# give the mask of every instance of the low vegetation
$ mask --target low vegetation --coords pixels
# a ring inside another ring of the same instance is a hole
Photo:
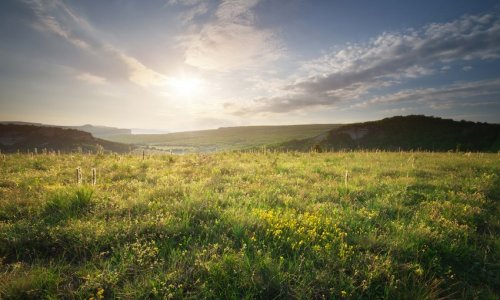
[[[313,148],[333,150],[364,150],[369,149],[373,150],[406,151],[416,150],[425,151],[452,151],[495,152],[500,151],[500,124],[493,124],[465,121],[457,121],[420,115],[412,115],[408,116],[397,116],[376,121],[348,124],[331,130],[322,135],[301,140],[286,141],[273,147],[284,150],[308,151]]]
[[[262,146],[267,144],[283,142],[294,139],[304,139],[314,137],[327,131],[340,126],[333,124],[311,124],[309,125],[260,126],[223,127],[218,129],[182,132],[178,132],[166,134],[151,134],[121,135],[111,136],[107,139],[117,142],[132,144],[138,144],[154,148],[160,150],[166,150],[175,153],[204,152],[211,152],[223,150],[231,150]]]
[[[25,153],[31,152],[37,154],[37,153],[58,152],[71,152],[75,151],[86,152],[115,152],[122,153],[129,152],[136,147],[132,145],[127,145],[109,141],[94,137],[91,133],[74,129],[58,127],[18,124],[0,124],[0,152],[14,153],[18,152]]]
[[[0,156],[0,299],[78,298],[82,299],[124,298],[128,299],[165,298],[283,298],[365,298],[410,299],[463,298],[496,299],[500,291],[500,239],[499,235],[500,161],[498,154],[467,153],[379,152],[309,153],[250,153],[229,152],[210,154],[135,156],[131,155],[25,155],[13,154]],[[82,170],[83,184],[76,184],[75,170],[78,166]],[[91,185],[92,168],[97,168],[97,185]]]

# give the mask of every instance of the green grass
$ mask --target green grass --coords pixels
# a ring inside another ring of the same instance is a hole
[[[302,139],[314,137],[339,126],[334,124],[314,124],[312,125],[263,126],[228,127],[211,130],[207,130],[184,132],[180,132],[165,134],[152,134],[130,135],[112,136],[107,139],[117,142],[148,145],[163,150],[171,150],[175,153],[198,152],[213,152],[219,150],[228,150],[241,149],[263,145],[283,142],[295,139]]]
[[[192,298],[231,299],[252,298],[309,299],[313,298],[426,299],[498,299],[500,291],[500,239],[499,234],[500,158],[497,154],[431,153],[247,153],[229,153],[149,156],[143,161],[141,156],[97,155],[30,156],[13,154],[0,157],[0,299],[114,298],[137,299]],[[84,181],[80,187],[75,184],[75,167],[81,167]],[[97,186],[89,186],[93,166],[98,169]]]

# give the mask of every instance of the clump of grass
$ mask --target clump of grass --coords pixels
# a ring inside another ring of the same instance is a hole
[[[11,269],[1,275],[2,280],[0,280],[0,299],[54,299],[59,297],[58,293],[62,282],[61,274],[60,274],[55,270],[49,268],[41,267],[28,268],[20,264],[15,264],[8,269]]]
[[[91,188],[85,187],[78,187],[80,188],[58,191],[50,196],[43,209],[43,213],[46,218],[51,221],[58,221],[81,216],[89,212],[93,205],[92,197],[94,192]]]

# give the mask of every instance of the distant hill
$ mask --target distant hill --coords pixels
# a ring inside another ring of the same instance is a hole
[[[58,127],[53,127],[30,125],[0,124],[0,149],[4,152],[15,152],[18,150],[25,153],[28,149],[33,152],[36,147],[40,153],[43,149],[66,152],[76,151],[80,148],[85,152],[90,150],[95,152],[98,144],[108,151],[119,152],[126,152],[130,150],[130,145],[126,145],[114,142],[104,140],[93,137],[90,133],[74,129],[66,129]]]
[[[171,132],[167,130],[150,129],[140,128],[131,128],[131,134],[135,135],[142,134],[167,134]]]
[[[313,137],[337,127],[341,125],[333,124],[313,124],[309,125],[258,126],[224,127],[218,129],[171,133],[165,134],[137,134],[131,135],[111,136],[106,139],[123,143],[140,144],[164,150],[171,150],[175,152],[209,152],[218,150],[233,149],[239,149],[283,142],[295,139],[303,139]]]
[[[116,135],[128,135],[132,134],[132,130],[130,129],[126,129],[118,128],[103,126],[96,126],[88,124],[81,126],[67,126],[62,128],[74,129],[90,133],[95,137],[102,138],[104,138]]]
[[[348,124],[332,130],[325,134],[312,138],[291,141],[282,143],[276,146],[277,148],[307,151],[314,147],[318,150],[325,149],[339,150],[344,149],[376,149],[393,151],[398,150],[415,150],[446,151],[450,150],[471,151],[500,151],[500,124],[493,124],[462,121],[417,115],[409,116],[398,116],[381,120],[362,123]]]
[[[35,123],[14,121],[3,121],[5,122],[0,122],[0,124],[26,125],[30,125],[48,127],[55,127],[67,129],[74,129],[86,132],[91,133],[94,137],[103,138],[115,135],[128,135],[132,134],[131,129],[126,129],[104,126],[96,126],[88,124],[80,126],[67,126],[51,125],[39,123]]]

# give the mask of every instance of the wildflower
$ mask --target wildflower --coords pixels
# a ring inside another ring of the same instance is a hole
[[[419,267],[415,269],[415,274],[418,276],[422,276],[424,271],[423,270],[420,266]]]
[[[97,292],[97,299],[102,300],[100,299],[104,299],[104,290],[103,288],[99,288]]]

